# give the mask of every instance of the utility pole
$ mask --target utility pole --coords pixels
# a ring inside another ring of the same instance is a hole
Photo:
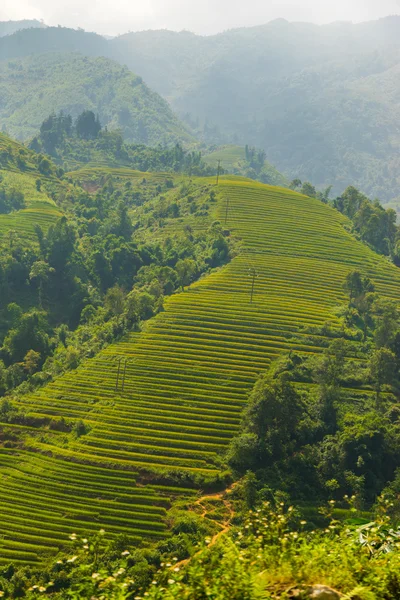
[[[219,182],[220,168],[221,161],[219,158],[218,162],[217,175],[216,184],[217,186]]]
[[[253,301],[254,290],[255,284],[256,270],[254,267],[252,270],[251,268],[252,274],[252,283],[251,290],[250,305]]]
[[[127,359],[125,358],[124,368],[122,382],[122,387],[121,391],[123,392],[124,390],[125,380],[127,364]]]
[[[121,356],[118,361],[118,366],[116,382],[115,390],[118,391],[119,384],[120,370],[122,358]]]
[[[229,206],[229,197],[227,197],[226,202],[226,207],[225,222],[225,226],[227,223],[228,214]]]

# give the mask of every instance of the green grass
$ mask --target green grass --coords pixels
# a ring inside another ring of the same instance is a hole
[[[324,337],[315,346],[305,329],[329,323],[333,331],[341,326],[334,310],[345,299],[341,284],[349,270],[359,268],[373,279],[380,294],[399,299],[400,272],[390,263],[353,238],[344,228],[347,222],[342,215],[318,201],[287,190],[224,176],[219,185],[219,200],[214,214],[224,220],[227,197],[229,201],[227,227],[242,240],[240,253],[227,265],[202,278],[183,293],[178,293],[165,300],[165,310],[147,323],[142,332],[130,334],[78,368],[29,396],[22,398],[20,405],[32,415],[83,419],[90,427],[90,432],[79,439],[43,431],[22,431],[25,451],[3,449],[0,453],[1,495],[0,526],[4,535],[3,546],[10,553],[16,543],[64,544],[71,532],[92,532],[104,527],[112,537],[123,531],[134,538],[165,536],[164,513],[169,497],[182,493],[182,485],[137,486],[137,473],[155,470],[213,476],[221,472],[220,456],[239,427],[241,411],[258,374],[283,352],[293,349],[309,355],[322,351]],[[116,391],[117,359],[122,356],[128,359],[124,392]],[[256,269],[254,300],[250,303],[251,269]],[[31,545],[22,558],[30,563]],[[0,561],[7,562],[10,556],[5,554]]]

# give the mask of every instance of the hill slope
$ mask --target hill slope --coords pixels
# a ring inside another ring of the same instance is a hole
[[[288,180],[264,159],[263,153],[259,153],[254,149],[249,149],[254,157],[246,156],[246,149],[243,147],[233,145],[229,145],[221,148],[204,156],[204,161],[212,167],[217,168],[219,160],[222,168],[227,172],[235,175],[239,175],[258,180],[271,185],[282,186],[288,186]],[[258,158],[257,154],[260,154],[260,158]],[[247,155],[249,151],[247,148]]]
[[[51,184],[52,176],[48,177],[39,172],[35,154],[4,135],[0,133],[0,184],[7,189],[11,188],[23,192],[25,199],[25,205],[23,209],[6,214],[0,214],[0,240],[7,234],[14,232],[23,240],[37,239],[34,231],[35,225],[40,225],[44,231],[61,216],[61,212],[45,190],[46,180]],[[40,179],[44,185],[42,190],[37,190],[36,179]],[[23,164],[23,171],[21,167],[21,163],[21,159]]]
[[[265,149],[268,160],[280,170],[292,177],[298,176],[319,185],[334,184],[334,192],[339,193],[350,184],[354,184],[368,194],[388,201],[399,195],[398,154],[400,143],[398,104],[399,85],[397,75],[400,53],[400,17],[393,17],[374,22],[355,25],[343,23],[322,26],[278,20],[259,27],[232,30],[213,36],[202,37],[186,32],[153,31],[127,34],[109,42],[115,57],[143,76],[150,85],[169,100],[173,108],[192,123],[199,122],[199,132],[211,142],[249,144]]]
[[[83,419],[90,430],[80,437],[56,431],[10,426],[18,442],[0,450],[1,526],[3,534],[0,561],[35,562],[41,551],[52,552],[73,532],[83,534],[104,527],[112,538],[122,531],[132,537],[156,537],[168,535],[164,521],[169,496],[183,492],[178,488],[149,482],[148,471],[175,472],[179,479],[184,474],[218,477],[221,469],[219,456],[239,427],[240,414],[258,374],[267,367],[272,359],[291,348],[306,353],[320,352],[325,342],[322,336],[317,346],[310,337],[308,328],[329,322],[332,330],[341,326],[334,309],[344,299],[342,284],[348,271],[358,267],[373,278],[380,294],[399,299],[400,271],[356,240],[343,227],[348,221],[334,210],[317,201],[286,190],[231,177],[223,177],[218,190],[218,201],[207,218],[225,220],[227,198],[229,202],[227,225],[242,241],[241,253],[225,267],[205,277],[185,291],[167,298],[164,311],[149,321],[141,332],[132,333],[59,380],[20,400],[20,406],[40,422],[61,417]],[[170,235],[186,223],[172,218],[160,230],[154,229],[153,237]],[[254,299],[250,304],[251,270],[256,272]],[[145,174],[125,172],[125,176],[140,179]]]
[[[92,110],[99,115],[102,125],[112,129],[121,128],[127,141],[152,145],[165,144],[172,144],[179,141],[191,141],[191,137],[184,127],[174,115],[165,100],[146,86],[140,77],[136,76],[127,69],[106,58],[92,58],[78,54],[48,52],[42,55],[34,55],[27,58],[0,62],[0,82],[4,93],[0,110],[0,123],[12,136],[25,140],[37,134],[43,120],[52,112],[64,111],[75,117],[84,110]]]

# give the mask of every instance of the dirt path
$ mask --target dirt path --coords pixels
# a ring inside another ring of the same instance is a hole
[[[214,494],[202,496],[193,503],[193,506],[200,506],[203,510],[199,517],[211,521],[220,528],[220,531],[213,535],[208,545],[209,548],[216,544],[220,537],[229,531],[234,514],[234,511],[230,501],[225,496],[227,492],[233,488],[235,484],[234,484],[229,488],[222,492]],[[227,510],[228,515],[222,524],[206,517],[208,510],[204,503],[209,500],[221,500]],[[171,568],[180,568],[188,564],[192,558],[198,555],[202,550],[198,550],[193,556],[173,564]]]

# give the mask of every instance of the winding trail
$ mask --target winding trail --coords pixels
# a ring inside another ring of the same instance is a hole
[[[204,519],[206,519],[221,528],[219,532],[215,533],[207,546],[210,548],[215,545],[220,538],[229,531],[234,514],[234,511],[231,502],[226,498],[226,494],[236,486],[237,482],[235,482],[230,487],[223,491],[215,494],[205,495],[199,498],[193,503],[193,507],[199,506],[204,510],[199,516]],[[208,510],[204,503],[209,500],[221,500],[227,510],[228,515],[223,523],[219,523],[206,516]],[[203,550],[199,550],[190,557],[174,564],[171,568],[180,568],[185,566]]]

